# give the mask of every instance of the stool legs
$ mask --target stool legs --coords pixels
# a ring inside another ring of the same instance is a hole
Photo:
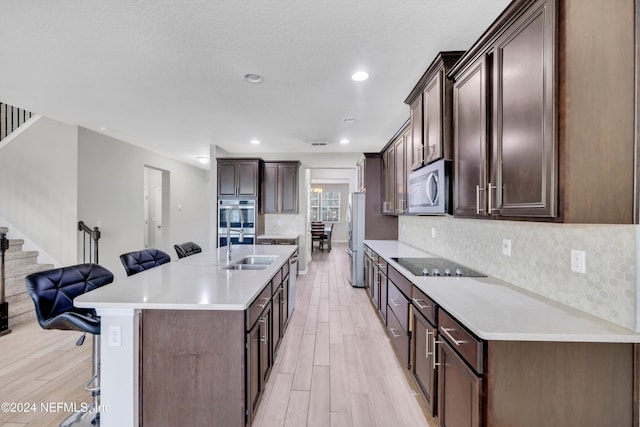
[[[58,427],[75,427],[81,425],[76,423],[82,422],[85,418],[90,421],[90,425],[95,426],[100,426],[100,414],[98,410],[100,406],[100,379],[99,375],[100,369],[100,336],[93,335],[93,349],[92,353],[93,363],[92,378],[85,386],[85,390],[92,392],[93,402],[89,405],[82,408],[87,410],[84,411],[80,410],[75,412],[65,419]],[[81,426],[87,426],[88,424],[83,422]]]

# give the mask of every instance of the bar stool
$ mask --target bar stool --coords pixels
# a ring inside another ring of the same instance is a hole
[[[179,259],[199,253],[202,251],[200,246],[193,242],[185,242],[187,243],[178,244],[174,245],[174,249],[175,249]]]
[[[160,250],[151,248],[138,251],[131,252],[120,255],[120,259],[125,269],[128,277],[138,273],[157,266],[170,262],[171,260],[170,255]]]
[[[93,397],[93,402],[85,412],[79,411],[72,414],[60,424],[60,427],[67,427],[89,416],[93,416],[91,423],[99,426],[100,382],[99,376],[100,366],[100,339],[95,336],[100,334],[100,320],[94,309],[75,308],[72,301],[75,297],[113,282],[113,274],[105,268],[97,264],[86,263],[34,273],[25,277],[26,288],[34,303],[37,320],[43,329],[76,330],[84,333],[76,342],[78,346],[83,344],[86,333],[93,334],[93,375],[91,379],[85,386],[85,390],[90,391]]]

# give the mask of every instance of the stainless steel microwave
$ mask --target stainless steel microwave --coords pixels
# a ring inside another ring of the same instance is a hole
[[[452,189],[451,180],[452,162],[445,160],[439,160],[410,173],[408,177],[408,213],[422,215],[441,215],[451,213],[452,205]]]

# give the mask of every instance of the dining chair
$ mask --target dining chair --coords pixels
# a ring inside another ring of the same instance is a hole
[[[324,223],[320,222],[311,222],[312,248],[313,252],[313,242],[318,242],[318,247],[322,252],[324,247],[324,242],[326,238],[324,227]]]

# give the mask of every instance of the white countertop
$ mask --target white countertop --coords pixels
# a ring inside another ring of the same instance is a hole
[[[300,236],[297,234],[263,234],[257,236],[257,239],[289,239],[293,240],[298,238]]]
[[[297,248],[295,245],[234,245],[230,263],[226,259],[226,247],[204,252],[167,263],[126,278],[74,298],[74,305],[81,308],[122,309],[164,309],[187,310],[245,310],[264,288],[270,279],[275,275]],[[225,266],[249,255],[270,255],[279,257],[264,270],[223,270]]]
[[[435,257],[430,254],[396,241],[365,240],[365,244],[379,255],[423,292],[480,338],[488,340],[585,342],[611,342],[640,343],[640,334],[522,289],[492,277],[477,278],[439,277],[430,277],[416,276],[390,258],[395,257]]]

